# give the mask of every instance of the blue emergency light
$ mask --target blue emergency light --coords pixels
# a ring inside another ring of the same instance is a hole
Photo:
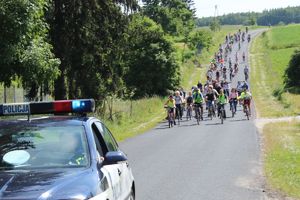
[[[92,99],[81,99],[77,100],[64,100],[49,102],[36,102],[24,103],[4,104],[0,105],[0,116],[17,115],[23,115],[44,114],[53,114],[74,113],[79,113],[81,114],[90,112],[94,112],[95,108],[95,101]]]

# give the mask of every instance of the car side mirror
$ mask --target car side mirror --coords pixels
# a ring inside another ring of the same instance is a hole
[[[119,151],[115,151],[113,152],[108,152],[105,156],[104,161],[104,165],[110,165],[117,164],[121,162],[124,162],[128,160],[126,155],[123,152]]]

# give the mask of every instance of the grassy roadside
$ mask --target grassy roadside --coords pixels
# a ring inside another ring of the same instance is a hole
[[[300,199],[300,123],[292,122],[287,122],[285,123],[274,123],[266,125],[263,130],[264,134],[264,142],[266,146],[265,169],[265,173],[267,178],[268,184],[274,188],[287,194],[292,197]]]
[[[132,102],[128,101],[115,100],[113,108],[113,112],[115,115],[115,119],[116,120],[112,121],[105,119],[104,120],[107,125],[114,135],[118,141],[122,141],[126,139],[137,135],[151,129],[159,122],[164,118],[164,111],[163,106],[165,99],[158,97],[154,97],[152,98],[148,98],[135,101]],[[214,33],[213,38],[213,45],[209,51],[203,51],[199,59],[202,65],[202,68],[196,67],[193,62],[193,58],[191,58],[185,63],[181,65],[182,81],[181,85],[188,90],[193,85],[197,83],[199,79],[204,81],[205,75],[206,67],[210,60],[212,55],[218,49],[218,45],[224,41],[225,35],[230,32],[232,33],[238,30],[239,26],[224,26],[220,32]],[[175,47],[177,51],[177,55],[181,56],[185,47],[185,52],[189,52],[188,46],[184,47],[183,43],[175,43]]]
[[[300,95],[291,94],[287,92],[283,92],[283,78],[284,72],[295,49],[300,47],[300,25],[288,25],[290,26],[275,27],[262,34],[261,36],[255,39],[251,47],[251,54],[250,59],[252,92],[255,102],[258,117],[264,117],[268,118],[273,117],[294,116],[300,113]],[[300,123],[294,122],[281,122],[279,123],[272,123],[265,126],[263,130],[264,145],[265,149],[264,169],[267,179],[268,185],[286,195],[293,197],[300,198],[300,134]]]
[[[289,25],[291,26],[280,27],[276,27],[262,34],[262,35],[255,39],[251,47],[250,53],[251,53],[250,57],[251,75],[252,91],[259,117],[278,117],[296,115],[300,113],[300,95],[296,95],[286,92],[282,92],[283,86],[283,78],[284,72],[295,49],[300,47],[300,41],[299,37],[300,33],[300,25]]]

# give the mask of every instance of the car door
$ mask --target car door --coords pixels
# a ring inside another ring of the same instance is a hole
[[[100,174],[103,174],[100,185],[101,188],[104,192],[97,196],[99,199],[112,200],[120,200],[121,198],[121,194],[120,196],[121,190],[121,186],[119,174],[119,167],[116,165],[103,165],[100,170],[101,170]],[[99,155],[99,160],[102,156],[103,158],[108,151],[108,148],[105,143],[102,136],[101,131],[103,131],[102,127],[98,128],[99,124],[99,122],[94,122],[92,125],[92,129],[96,145],[97,150]]]
[[[128,161],[124,162],[122,162],[118,164],[120,179],[121,188],[122,192],[122,199],[126,199],[128,196],[130,194],[133,180],[133,177],[129,167]],[[120,151],[118,145],[113,136],[107,127],[103,124],[100,125],[102,125],[103,133],[103,137],[108,144],[111,148],[112,150],[116,151]]]

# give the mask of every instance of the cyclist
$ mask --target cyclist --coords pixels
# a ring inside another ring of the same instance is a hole
[[[193,96],[191,91],[190,93],[189,91],[188,96],[186,99],[187,106],[187,110],[189,110],[189,108],[192,113]],[[192,114],[191,112],[190,114]]]
[[[236,62],[234,65],[234,73],[237,74],[238,72],[238,64]]]
[[[245,88],[244,88],[242,93],[241,94],[238,98],[240,100],[242,100],[244,110],[243,108],[244,113],[246,108],[247,107],[249,111],[249,115],[251,115],[251,102],[252,96],[250,92]]]
[[[238,94],[236,89],[234,87],[233,89],[232,87],[231,92],[229,96],[230,109],[231,111],[234,107],[234,113],[236,113],[237,107],[237,102]]]
[[[182,119],[183,112],[182,111],[182,105],[184,102],[183,98],[182,97],[181,95],[180,97],[180,93],[181,92],[177,91],[175,93],[175,98],[176,112],[176,116],[179,116],[180,119]]]
[[[223,70],[223,78],[226,82],[227,76],[227,69],[225,65],[222,70]]]
[[[234,76],[233,73],[233,69],[230,65],[229,67],[230,75],[230,82]]]
[[[244,72],[245,77],[245,81],[247,81],[249,77],[249,69],[247,65],[245,65]]]
[[[218,83],[220,78],[220,73],[218,69],[216,72],[216,79]]]
[[[203,102],[203,98],[204,99],[202,94],[200,90],[197,88],[196,89],[193,94],[194,106],[198,108],[200,108],[201,112],[201,116],[200,116],[202,119],[203,109],[203,105],[202,107]]]
[[[248,43],[249,43],[251,39],[251,35],[249,33],[248,35]]]
[[[170,95],[166,103],[165,104],[166,109],[167,107],[168,115],[169,118],[169,114],[172,114],[174,123],[176,126],[175,117],[175,111],[174,111],[176,106],[175,103],[175,101],[172,95]]]
[[[225,104],[227,103],[227,97],[224,93],[223,89],[221,89],[218,97],[218,116],[220,116],[221,110],[222,107],[224,111],[224,118],[226,118]]]
[[[223,89],[226,96],[228,97],[230,92],[230,87],[231,87],[229,82],[225,81],[223,84]]]
[[[243,62],[245,62],[246,56],[244,51],[243,54]]]
[[[206,104],[207,108],[210,108],[211,106],[212,109],[213,114],[215,110],[214,108],[215,106],[214,107],[214,102],[216,98],[216,94],[215,96],[216,92],[214,90],[212,85],[209,85],[208,88],[205,98],[206,100]]]

